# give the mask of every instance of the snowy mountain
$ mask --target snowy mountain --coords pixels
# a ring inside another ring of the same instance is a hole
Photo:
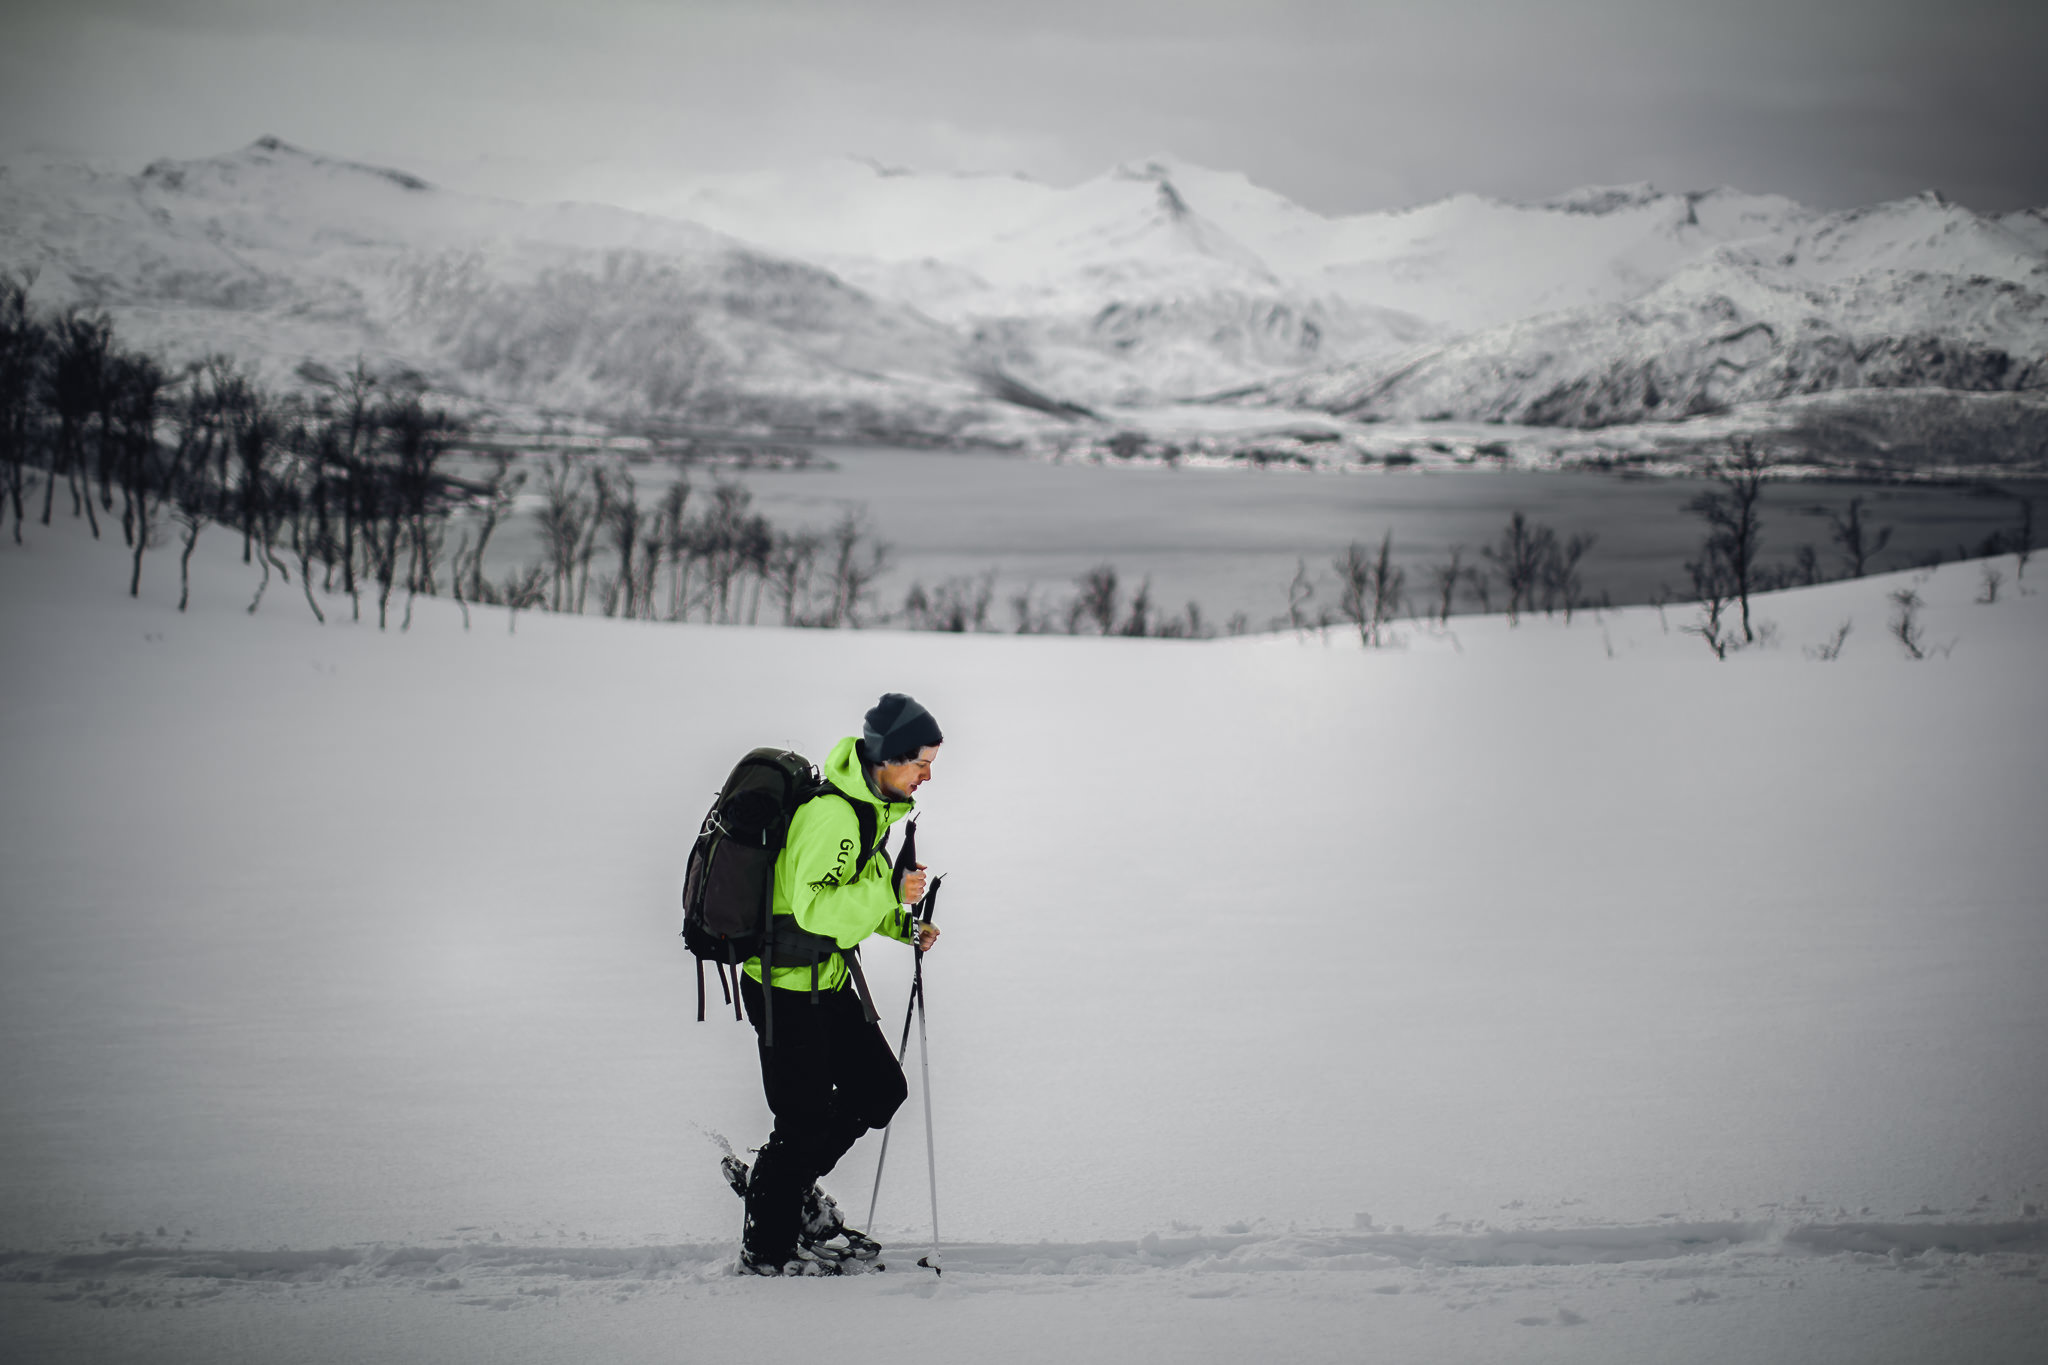
[[[1784,198],[1725,190],[1670,195],[1645,184],[1585,188],[1529,205],[1463,195],[1399,212],[1324,218],[1235,175],[1155,158],[1064,191],[1011,178],[918,176],[847,161],[787,176],[749,176],[702,184],[663,202],[673,212],[829,266],[847,279],[971,331],[990,359],[1054,392],[1096,403],[1187,397],[1233,370],[1249,379],[1210,390],[1253,403],[1312,407],[1368,419],[1458,419],[1585,427],[1677,418],[1838,388],[1908,388],[1994,392],[2040,388],[2048,345],[2048,222],[2037,212],[1987,220],[1931,195],[1856,212],[1821,215]],[[1255,377],[1292,363],[1300,374]]]
[[[904,436],[955,436],[1005,422],[1006,398],[1034,401],[1024,387],[989,372],[952,330],[902,305],[875,299],[817,267],[762,252],[697,225],[591,204],[529,206],[443,191],[405,173],[336,160],[265,138],[231,155],[193,162],[159,162],[130,177],[59,166],[11,167],[0,179],[0,266],[36,271],[36,300],[51,308],[79,304],[107,309],[130,344],[161,349],[177,361],[226,350],[280,380],[304,359],[345,363],[355,355],[419,370],[436,386],[483,400],[619,418],[689,418],[730,424],[769,423]]]
[[[787,174],[732,177],[701,183],[657,201],[662,210],[818,263],[872,294],[910,306],[961,331],[985,361],[1071,400],[1099,403],[1182,397],[1412,341],[1431,332],[1419,319],[1303,287],[1281,273],[1225,219],[1238,204],[1216,195],[1219,217],[1192,203],[1183,187],[1226,178],[1156,162],[1125,166],[1066,190],[1007,176],[920,176],[844,160]],[[1266,217],[1314,216],[1261,190]]]
[[[1012,176],[919,174],[850,160],[651,189],[640,212],[590,205],[531,206],[452,193],[405,174],[314,155],[267,138],[227,157],[155,165],[132,178],[46,165],[0,174],[0,265],[40,269],[39,300],[108,307],[130,338],[183,356],[224,349],[288,374],[303,358],[404,364],[474,398],[602,417],[781,425],[909,439],[1047,441],[1087,410],[1209,399],[1268,409],[1314,408],[1355,420],[1465,420],[1573,427],[1668,421],[1816,393],[1873,389],[2013,394],[2042,388],[2048,347],[2048,220],[2039,211],[1984,218],[1932,195],[1838,215],[1728,189],[1672,195],[1643,184],[1584,188],[1532,204],[1461,195],[1403,211],[1324,217],[1231,173],[1153,157],[1063,189]]]
[[[1324,218],[1237,175],[1155,157],[1064,190],[1008,177],[914,175],[847,160],[781,176],[753,175],[706,182],[655,202],[663,210],[828,266],[864,288],[970,331],[993,359],[1054,392],[1092,403],[1190,397],[1334,360],[1381,356],[1549,310],[1632,299],[1705,250],[1809,216],[1788,201],[1735,195],[1663,196],[1636,186],[1527,207],[1462,196],[1403,212]]]
[[[1303,405],[1365,418],[1458,419],[1589,427],[1719,412],[1730,406],[1842,389],[1930,388],[1976,392],[2014,392],[2048,388],[2048,245],[2025,225],[1984,219],[1930,195],[1843,215],[1787,215],[1754,237],[1723,243],[1674,268],[1636,297],[1593,303],[1492,325],[1449,341],[1267,385],[1255,397],[1284,406]]]

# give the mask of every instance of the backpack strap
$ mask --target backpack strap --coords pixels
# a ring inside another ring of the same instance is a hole
[[[871,992],[860,964],[858,947],[841,951],[841,956],[847,967],[854,983],[857,995],[861,1002],[866,1022],[879,1023],[879,1014],[875,1007]]]
[[[803,930],[787,916],[777,916],[772,932],[764,943],[762,957],[764,977],[771,973],[773,965],[800,965],[807,957],[811,970],[811,997],[814,1003],[819,995],[819,974],[824,961],[836,952],[846,964],[856,992],[871,1023],[879,1020],[871,993],[859,963],[857,948],[841,948],[835,939]]]
[[[880,815],[870,803],[857,800],[829,782],[817,795],[836,795],[851,807],[856,818],[862,852],[854,867],[853,875],[857,878],[867,862],[884,851],[888,834],[876,835]]]

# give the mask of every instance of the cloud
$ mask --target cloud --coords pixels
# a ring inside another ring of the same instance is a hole
[[[1550,0],[1377,4],[1330,0],[1061,0],[1000,8],[924,0],[505,0],[407,4],[392,0],[79,0],[22,8],[0,67],[0,118],[13,145],[132,159],[222,151],[266,131],[347,155],[420,166],[526,168],[533,197],[600,180],[734,170],[851,152],[933,168],[1017,171],[1068,181],[1157,150],[1236,169],[1326,212],[1385,207],[1467,189],[1508,196],[1545,194],[1578,183],[1654,178],[1680,189],[1726,182],[1837,207],[1938,185],[1979,208],[2048,202],[2048,175],[2032,143],[2048,119],[2048,7],[1981,0]]]

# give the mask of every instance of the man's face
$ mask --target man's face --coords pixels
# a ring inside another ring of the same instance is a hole
[[[901,763],[880,765],[877,769],[877,782],[884,794],[893,800],[910,800],[920,786],[930,779],[933,761],[939,750],[939,746],[924,746],[915,758]]]

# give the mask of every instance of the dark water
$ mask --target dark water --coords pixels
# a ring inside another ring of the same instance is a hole
[[[1581,568],[1589,596],[1628,605],[1679,593],[1689,581],[1684,562],[1698,555],[1704,526],[1683,508],[1708,485],[1702,480],[1629,478],[1610,474],[1484,471],[1335,473],[1050,464],[1008,456],[868,448],[823,450],[835,468],[732,473],[777,526],[826,528],[849,507],[861,507],[893,555],[876,600],[893,611],[910,585],[997,571],[995,627],[1013,626],[1009,597],[1028,585],[1043,602],[1071,594],[1074,578],[1098,564],[1113,564],[1128,590],[1149,577],[1154,604],[1174,612],[1193,599],[1218,624],[1242,611],[1256,629],[1286,616],[1288,584],[1302,561],[1319,581],[1315,603],[1334,602],[1332,561],[1353,540],[1373,545],[1391,531],[1395,562],[1406,569],[1411,597],[1428,595],[1433,570],[1462,545],[1466,564],[1485,566],[1480,554],[1516,510],[1565,536],[1582,531],[1598,537]],[[1762,501],[1762,563],[1789,563],[1803,543],[1814,546],[1829,577],[1843,572],[1830,543],[1829,516],[1861,496],[1865,523],[1894,530],[1873,571],[1917,565],[1936,552],[1948,559],[2017,524],[2017,503],[1979,488],[1939,485],[1856,485],[1783,482],[1767,485]],[[493,563],[504,567],[540,555],[533,520],[524,510],[494,545]],[[674,476],[669,466],[645,464],[631,467],[644,501],[656,501]],[[2048,484],[2004,484],[2048,509]],[[692,506],[708,494],[715,475],[694,470]]]

